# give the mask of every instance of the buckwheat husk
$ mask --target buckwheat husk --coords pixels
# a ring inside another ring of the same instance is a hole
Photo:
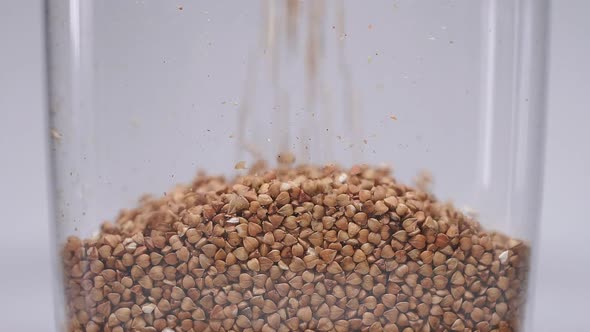
[[[333,165],[323,167],[282,165],[274,170],[257,165],[248,174],[228,181],[221,177],[199,175],[191,184],[177,187],[163,197],[143,199],[136,209],[122,210],[115,223],[104,223],[98,236],[86,239],[69,237],[62,250],[69,331],[471,331],[518,331],[524,302],[530,247],[523,241],[483,229],[478,223],[449,204],[438,202],[431,193],[397,182],[387,169],[358,165],[346,170]]]

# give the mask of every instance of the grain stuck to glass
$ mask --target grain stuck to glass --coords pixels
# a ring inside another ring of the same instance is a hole
[[[177,187],[164,197],[143,200],[137,209],[121,211],[116,223],[103,223],[99,236],[87,239],[70,237],[63,248],[69,331],[406,331],[518,331],[528,271],[529,247],[522,242],[497,233],[485,231],[479,224],[450,205],[437,201],[432,194],[397,182],[387,169],[357,166],[345,171],[331,165],[323,167],[302,166],[255,170],[232,181],[219,177],[200,175],[189,185]]]

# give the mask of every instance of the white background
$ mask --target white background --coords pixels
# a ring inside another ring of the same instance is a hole
[[[51,229],[47,219],[47,166],[43,61],[43,38],[41,5],[39,0],[0,1],[0,226],[0,331],[54,331],[50,254],[48,250]],[[590,7],[590,0],[553,0],[552,13],[547,141],[544,196],[541,227],[541,235],[534,318],[536,331],[590,331],[586,319],[590,287],[587,276],[590,271],[587,244],[590,225],[585,207],[588,199],[590,160],[588,145],[590,141],[590,104],[588,100],[590,68],[590,22],[587,18]]]

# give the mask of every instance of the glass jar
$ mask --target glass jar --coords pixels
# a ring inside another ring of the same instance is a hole
[[[53,171],[59,330],[72,331],[366,331],[529,331],[524,308],[532,303],[530,251],[536,244],[543,156],[547,4],[546,0],[416,2],[290,1],[227,2],[67,1],[47,0],[49,103]]]

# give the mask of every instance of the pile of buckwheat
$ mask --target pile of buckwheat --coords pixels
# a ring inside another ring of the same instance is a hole
[[[522,242],[484,229],[476,222],[447,203],[438,202],[430,193],[396,182],[387,169],[359,165],[346,170],[330,165],[323,167],[305,166],[256,169],[229,182],[221,177],[199,175],[192,184],[178,187],[161,198],[145,198],[136,209],[122,211],[114,224],[104,223],[98,237],[87,239],[70,237],[63,249],[68,331],[167,331],[503,331],[518,331],[521,317],[528,269],[529,247]]]

